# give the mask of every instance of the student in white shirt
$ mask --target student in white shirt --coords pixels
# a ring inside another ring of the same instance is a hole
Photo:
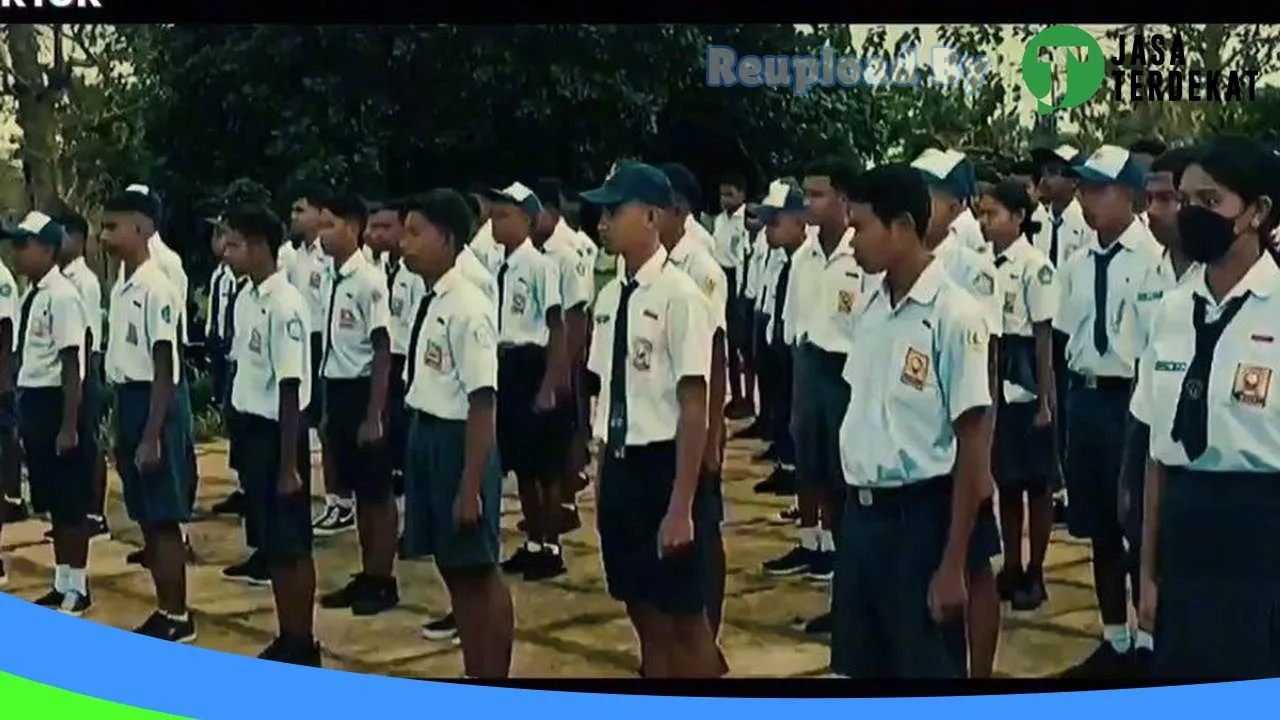
[[[708,386],[707,432],[700,483],[706,488],[710,504],[706,526],[695,530],[703,535],[703,546],[707,553],[707,614],[713,637],[718,637],[723,613],[726,561],[721,526],[724,519],[724,504],[721,473],[726,437],[725,427],[726,397],[728,283],[723,270],[712,255],[687,228],[695,199],[699,197],[699,184],[695,175],[684,165],[669,163],[658,166],[673,188],[673,204],[662,213],[659,238],[668,255],[668,262],[686,273],[702,291],[707,302],[713,326],[712,350]],[[722,671],[729,672],[726,663]]]
[[[1145,187],[1145,172],[1133,161],[1127,149],[1105,144],[1085,161],[1067,170],[1079,180],[1085,216],[1096,233],[1092,245],[1072,256],[1057,272],[1059,302],[1053,325],[1067,336],[1065,355],[1070,386],[1066,396],[1058,401],[1068,407],[1064,419],[1068,426],[1065,478],[1070,502],[1067,509],[1068,532],[1091,542],[1095,591],[1103,623],[1103,640],[1085,660],[1067,671],[1067,676],[1106,677],[1134,668],[1134,635],[1128,619],[1127,561],[1122,524],[1119,517],[1119,479],[1123,463],[1129,400],[1137,357],[1133,326],[1137,322],[1132,287],[1160,263],[1162,250],[1133,212],[1133,193]]]
[[[405,272],[401,256],[400,245],[404,230],[401,201],[371,202],[364,237],[365,246],[384,260],[383,270],[390,314],[388,328],[391,362],[388,380],[386,417],[388,422],[385,431],[388,462],[396,496],[403,496],[403,470],[405,458],[408,417],[406,413],[403,379],[411,317],[405,318],[412,308],[406,308],[406,295],[420,296],[421,280],[415,274]]]
[[[197,632],[186,603],[186,554],[180,525],[190,519],[189,492],[193,481],[182,461],[184,442],[182,422],[174,413],[174,399],[178,376],[177,293],[149,253],[135,195],[126,193],[105,203],[102,238],[109,251],[120,260],[125,279],[112,293],[105,373],[114,388],[114,451],[130,519],[142,528],[147,568],[155,585],[157,610],[134,632],[170,642],[191,643]]]
[[[756,212],[758,204],[748,205],[744,218],[744,225],[749,236],[744,245],[744,257],[740,267],[742,278],[738,288],[738,299],[734,313],[728,321],[739,326],[735,332],[742,338],[740,353],[743,358],[743,417],[755,417],[750,425],[738,433],[737,437],[758,439],[763,437],[763,413],[757,413],[756,403],[760,374],[759,359],[756,355],[755,341],[756,333],[756,316],[755,303],[758,292],[758,278],[763,257],[768,253],[764,227]]]
[[[699,477],[704,458],[707,423],[707,377],[710,366],[713,331],[706,299],[687,274],[670,263],[659,239],[660,216],[672,203],[672,187],[660,170],[640,163],[626,163],[598,189],[583,193],[583,199],[602,208],[600,230],[610,249],[625,260],[626,272],[602,289],[596,305],[596,324],[589,364],[599,388],[593,431],[604,444],[597,495],[601,553],[610,596],[624,603],[640,640],[642,664],[647,677],[718,677],[722,667],[706,616],[707,556],[698,528],[706,528],[709,501]]]
[[[316,575],[313,558],[309,484],[311,463],[304,412],[312,395],[308,339],[308,314],[304,299],[276,263],[277,250],[284,237],[281,221],[265,208],[250,206],[228,212],[225,256],[233,271],[248,278],[251,284],[237,299],[234,350],[237,366],[232,385],[231,402],[244,426],[244,465],[240,476],[247,498],[245,529],[270,574],[279,631],[277,638],[258,656],[263,659],[314,667],[321,666],[321,652],[313,634]]]
[[[1189,271],[1192,277],[1165,295],[1154,321],[1153,339],[1141,360],[1131,412],[1150,428],[1139,622],[1155,629],[1154,677],[1249,679],[1277,674],[1276,575],[1280,562],[1274,537],[1280,485],[1280,412],[1269,394],[1277,388],[1280,352],[1275,338],[1280,301],[1280,259],[1266,238],[1277,222],[1278,159],[1256,140],[1239,137],[1223,137],[1208,141],[1181,175],[1178,224],[1182,250],[1201,265]]]
[[[93,493],[92,464],[80,439],[90,430],[83,414],[84,346],[87,327],[79,294],[57,267],[57,255],[64,240],[64,229],[42,212],[30,212],[19,225],[4,228],[4,236],[13,242],[15,269],[31,283],[21,302],[16,337],[16,348],[19,427],[34,511],[49,513],[54,531],[55,572],[53,589],[35,602],[75,616],[85,613],[93,603],[87,584],[88,526],[86,520],[92,509]]]
[[[18,441],[15,388],[15,338],[18,308],[18,290],[16,281],[7,265],[0,261],[0,462],[4,463],[3,473],[4,481],[3,493],[0,497],[0,528],[6,522],[20,522],[25,512],[21,490],[21,462]],[[2,558],[0,558],[0,590],[8,583]],[[16,500],[10,501],[9,495],[16,496]]]
[[[365,203],[355,196],[335,194],[321,202],[322,219],[321,242],[334,267],[327,303],[320,373],[326,408],[320,432],[331,459],[336,484],[353,492],[356,503],[357,529],[361,551],[360,569],[344,587],[320,597],[321,607],[348,608],[357,616],[375,615],[395,607],[400,602],[394,569],[399,521],[386,445],[385,417],[391,359],[389,330],[390,314],[385,275],[361,253],[360,242],[367,219]]]
[[[581,377],[585,370],[590,305],[594,291],[576,231],[569,227],[561,213],[565,201],[562,183],[556,178],[542,178],[535,183],[534,191],[542,206],[531,230],[531,238],[539,249],[556,264],[562,305],[561,316],[563,340],[552,345],[565,355],[553,361],[564,369],[564,395],[557,400],[558,407],[565,416],[575,446],[568,448],[562,476],[550,481],[546,488],[547,493],[558,496],[558,510],[552,509],[550,522],[558,524],[562,533],[577,529],[580,525],[575,496],[583,487],[579,481],[587,458],[587,447],[575,444],[586,439],[579,427],[585,420],[581,411],[584,405]]]
[[[87,324],[87,361],[83,400],[84,412],[93,427],[97,427],[103,414],[104,379],[103,374],[103,315],[101,283],[84,258],[89,228],[87,221],[79,214],[69,213],[55,220],[65,229],[65,240],[59,255],[59,263],[63,273],[76,289],[81,299]],[[107,475],[106,457],[99,444],[97,433],[93,433],[85,440],[85,451],[90,455],[94,471],[94,497],[88,521],[91,538],[109,536],[105,515]]]
[[[1046,257],[1029,242],[1039,228],[1032,218],[1035,205],[1020,180],[1005,180],[980,195],[980,217],[986,237],[993,246],[1003,318],[999,354],[999,378],[995,390],[997,410],[993,451],[993,473],[997,484],[1004,560],[997,582],[1000,599],[1011,603],[1014,610],[1032,612],[1048,600],[1043,568],[1053,521],[1052,491],[1060,484],[1053,426],[1057,406],[1052,363],[1052,322],[1057,302],[1052,266]],[[1022,548],[1024,510],[1028,520],[1029,558],[1024,564]]]
[[[456,263],[474,231],[474,221],[463,197],[453,190],[440,189],[406,203],[404,246],[406,267],[423,278],[428,290],[414,309],[405,382],[411,425],[406,463],[406,552],[411,556],[432,555],[448,589],[456,617],[467,677],[500,678],[509,675],[512,653],[514,617],[511,595],[499,572],[502,477],[495,434],[498,372],[498,340],[490,299],[464,277]]]
[[[743,262],[750,236],[745,227],[746,208],[745,203],[747,186],[744,178],[739,175],[725,175],[718,184],[720,212],[714,219],[714,244],[713,255],[722,268],[728,282],[729,316],[733,317],[738,314],[739,285],[745,280],[742,276]],[[739,336],[739,326],[730,325],[728,340],[728,376],[730,403],[726,411],[733,418],[747,417],[749,408],[746,401],[742,373],[742,346],[750,340]]]
[[[235,427],[229,405],[230,384],[233,373],[233,362],[230,354],[232,309],[240,283],[223,258],[223,247],[226,230],[220,216],[207,219],[211,229],[210,250],[217,263],[210,277],[204,328],[207,355],[214,388],[216,406],[222,414],[228,437],[228,463],[233,473],[237,471]],[[226,497],[210,507],[210,512],[217,515],[244,515],[244,494],[238,487]]]
[[[1140,169],[1148,171],[1156,158],[1164,154],[1168,148],[1164,142],[1154,138],[1140,138],[1129,143],[1128,150]],[[1145,226],[1150,224],[1147,211],[1149,200],[1145,190],[1135,194],[1135,200],[1134,211]]]
[[[930,199],[923,174],[904,163],[877,167],[862,177],[852,206],[855,258],[868,273],[885,273],[881,286],[872,290],[857,321],[858,343],[845,368],[851,400],[840,430],[843,476],[849,487],[833,589],[832,669],[852,678],[931,678],[964,676],[963,631],[971,540],[981,504],[990,496],[991,402],[988,369],[989,325],[977,300],[955,283],[922,241],[930,222]],[[957,633],[961,641],[959,658],[954,644]]]

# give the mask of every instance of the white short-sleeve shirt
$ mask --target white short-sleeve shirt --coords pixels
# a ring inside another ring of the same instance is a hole
[[[640,446],[675,439],[680,412],[677,387],[680,380],[687,378],[707,379],[710,370],[713,330],[707,303],[692,279],[668,261],[666,250],[660,248],[635,274],[636,287],[627,306],[626,446]],[[613,347],[621,293],[627,277],[623,275],[612,280],[601,290],[596,305],[588,368],[600,381],[601,392],[595,405],[592,427],[594,436],[602,440],[608,439],[612,385]]]
[[[1166,466],[1202,471],[1280,473],[1280,402],[1270,394],[1280,389],[1280,268],[1266,252],[1220,303],[1213,299],[1205,281],[1203,266],[1188,271],[1186,281],[1166,293],[1154,316],[1152,339],[1139,363],[1136,387],[1131,406],[1132,415],[1150,428],[1150,457]],[[1206,305],[1206,321],[1214,322],[1229,301],[1246,293],[1250,295],[1227,326],[1215,347],[1207,388],[1199,388],[1208,400],[1208,447],[1196,461],[1190,461],[1183,446],[1171,437],[1186,374],[1195,353],[1196,337],[1192,316],[1197,302]]]
[[[558,266],[552,259],[535,248],[531,240],[527,239],[502,259],[495,276],[500,294],[498,331],[500,344],[507,346],[534,345],[545,347],[549,343],[550,333],[546,315],[549,311],[562,305],[559,289]]]
[[[1047,257],[1030,243],[1026,237],[1020,237],[995,257],[995,263],[1002,315],[1003,333],[1005,337],[1033,338],[1035,324],[1051,322],[1057,311],[1057,295],[1053,268]],[[1005,400],[1011,403],[1026,402],[1036,399],[1036,394],[1007,381],[1002,383]]]
[[[897,307],[891,307],[888,288],[883,282],[872,291],[857,327],[862,337],[857,354],[849,356],[843,373],[853,397],[840,427],[840,452],[845,482],[857,487],[895,487],[919,482],[952,473],[958,452],[953,423],[967,411],[992,405],[988,379],[989,328],[982,309],[972,295],[953,282],[937,259],[929,264]]]
[[[113,289],[110,305],[109,337],[106,345],[105,362],[106,377],[113,384],[136,382],[150,383],[155,380],[154,349],[158,343],[169,343],[172,356],[172,382],[178,383],[181,371],[178,357],[177,334],[177,294],[154,260],[149,259],[140,265],[119,285]]]
[[[91,352],[101,352],[104,346],[104,339],[102,335],[102,323],[103,315],[101,282],[90,268],[84,258],[80,256],[62,268],[63,273],[76,289],[82,303],[82,308],[92,339]]]
[[[20,388],[51,388],[62,387],[62,365],[59,355],[65,349],[76,348],[79,357],[80,381],[85,377],[85,358],[84,338],[87,324],[83,314],[81,298],[75,288],[56,265],[23,296],[23,305],[34,292],[25,328],[23,330],[21,362],[16,384]]]
[[[542,252],[556,264],[562,309],[583,309],[591,301],[592,290],[581,250],[574,232],[561,217],[550,236],[543,245]]]
[[[308,313],[301,293],[289,283],[284,271],[278,271],[257,285],[244,288],[236,304],[236,332],[234,340],[237,369],[233,379],[231,401],[236,411],[275,421],[279,421],[280,383],[292,380],[299,381],[299,410],[304,410],[309,406],[312,392],[311,383]]]
[[[954,231],[933,250],[934,256],[939,259],[953,281],[974,296],[983,310],[990,334],[996,336],[1001,335],[1003,322],[1000,288],[992,254],[979,252],[964,244]]]
[[[322,333],[325,326],[327,306],[333,273],[332,259],[325,253],[319,239],[315,239],[302,248],[293,263],[287,267],[279,266],[285,271],[290,282],[301,292],[308,311],[309,325],[312,333]]]
[[[700,242],[686,233],[668,252],[668,261],[688,275],[702,292],[707,301],[714,330],[727,331],[727,308],[728,296],[727,279],[724,271]]]
[[[389,333],[390,317],[389,301],[383,273],[368,261],[362,253],[356,252],[347,258],[334,277],[326,314],[327,320],[321,371],[321,377],[328,379],[352,379],[371,376],[374,358],[373,336],[379,330]]]
[[[425,290],[425,284],[421,277],[407,268],[401,258],[399,268],[395,273],[389,293],[389,307],[390,319],[388,323],[391,354],[403,356],[407,354],[415,309]]]
[[[498,368],[496,331],[490,300],[464,277],[455,265],[439,279],[422,301],[430,300],[416,342],[411,336],[410,341],[415,356],[406,363],[405,381],[409,379],[408,362],[414,363],[412,386],[406,388],[406,404],[413,409],[447,420],[465,420],[469,409],[469,395],[483,389],[496,389]]]
[[[830,255],[826,255],[818,238],[808,238],[795,253],[789,279],[790,293],[784,308],[784,330],[793,335],[795,342],[812,344],[828,352],[846,354],[851,352],[853,344],[853,321],[860,312],[873,278],[867,274],[857,262],[852,248],[853,228],[848,228]]]

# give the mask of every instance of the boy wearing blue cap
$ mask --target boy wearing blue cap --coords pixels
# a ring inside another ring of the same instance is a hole
[[[1125,549],[1118,509],[1120,471],[1123,461],[1129,398],[1139,349],[1130,340],[1137,309],[1129,291],[1161,262],[1161,249],[1146,226],[1134,216],[1134,194],[1145,189],[1146,173],[1126,149],[1106,144],[1083,162],[1068,169],[1067,175],[1078,180],[1085,219],[1096,234],[1093,242],[1070,258],[1058,274],[1059,308],[1053,326],[1066,335],[1065,358],[1069,379],[1066,403],[1067,443],[1065,478],[1070,501],[1067,514],[1069,533],[1091,541],[1095,592],[1102,617],[1104,640],[1088,658],[1066,672],[1069,677],[1110,677],[1130,669],[1134,639],[1128,623]]]
[[[602,560],[610,595],[624,603],[640,641],[642,662],[647,677],[714,677],[720,675],[720,660],[708,621],[705,535],[711,498],[700,478],[707,431],[707,391],[714,331],[707,302],[693,280],[669,261],[659,237],[662,211],[672,205],[672,187],[662,172],[642,163],[625,164],[600,188],[582,194],[584,200],[602,208],[600,231],[611,250],[623,259],[625,271],[600,291],[588,367],[599,390],[593,425],[594,436],[603,443],[597,497]]]
[[[185,553],[180,525],[190,518],[190,476],[183,463],[183,426],[174,413],[174,392],[178,379],[177,293],[151,256],[139,219],[137,196],[126,193],[105,203],[102,238],[111,253],[120,260],[124,281],[113,289],[105,371],[115,390],[114,414],[116,467],[121,477],[129,517],[140,525],[144,539],[145,563],[155,584],[157,609],[135,632],[171,642],[190,643],[197,635],[186,605]]]
[[[88,527],[86,520],[92,505],[92,469],[80,438],[88,431],[81,412],[86,325],[78,293],[57,266],[57,255],[63,241],[64,229],[43,213],[31,211],[19,225],[5,228],[4,235],[14,243],[16,271],[31,281],[19,314],[16,346],[19,430],[24,450],[34,509],[50,514],[54,532],[55,577],[53,589],[36,603],[57,608],[68,615],[80,616],[93,604],[87,585]]]
[[[538,249],[530,238],[533,224],[541,210],[541,202],[531,189],[519,182],[488,192],[493,238],[503,250],[495,276],[498,290],[497,317],[499,363],[497,427],[501,460],[505,470],[516,473],[527,541],[502,564],[505,572],[522,574],[526,580],[545,580],[566,572],[559,543],[561,502],[558,482],[568,465],[568,446],[572,438],[572,404],[566,399],[567,372],[559,263]]]

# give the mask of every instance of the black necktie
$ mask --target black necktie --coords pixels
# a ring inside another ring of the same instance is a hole
[[[505,285],[505,278],[508,268],[505,259],[500,267],[496,277],[496,281],[498,300],[497,330],[500,337],[502,329],[504,311]]]
[[[243,290],[248,286],[249,282],[247,276],[234,281],[235,287],[225,310],[226,315],[224,325],[224,341],[229,348],[235,334],[235,310],[236,304]]]
[[[211,321],[211,340],[222,340],[223,332],[223,328],[218,327],[222,320],[222,290],[226,273],[220,268],[211,286],[211,306],[209,314]]]
[[[387,273],[387,287],[389,297],[393,290],[395,280],[400,269],[399,262],[392,262]]]
[[[628,423],[627,418],[627,387],[626,383],[629,339],[628,340],[629,301],[637,286],[636,280],[631,277],[622,287],[615,315],[615,319],[610,370],[610,405],[606,443],[606,449],[609,457],[620,458],[624,456]]]
[[[411,390],[418,363],[417,348],[421,330],[427,316],[430,305],[436,294],[432,291],[425,295],[419,305],[411,331],[411,336],[408,355],[406,359],[407,376],[404,388],[406,393]]]
[[[1052,264],[1056,267],[1059,265],[1058,254],[1059,256],[1059,234],[1061,226],[1063,223],[1063,218],[1060,216],[1051,218],[1051,230],[1050,259]]]
[[[1190,461],[1195,462],[1205,451],[1208,444],[1208,388],[1214,353],[1217,344],[1233,318],[1242,308],[1249,295],[1245,293],[1228,301],[1219,317],[1211,322],[1207,321],[1207,300],[1199,295],[1194,296],[1193,323],[1195,334],[1195,350],[1182,384],[1170,437],[1182,445]]]
[[[1006,256],[1000,255],[995,259],[994,264],[995,268],[999,269],[1010,260]]]
[[[20,312],[19,324],[17,329],[18,335],[18,341],[14,357],[15,368],[21,365],[26,339],[26,332],[35,298],[38,292],[38,287],[33,283],[21,307]]]
[[[775,292],[773,314],[774,323],[773,328],[773,339],[775,344],[783,342],[783,314],[785,307],[791,260],[789,255],[785,257],[783,266],[779,275]]]
[[[323,379],[324,370],[333,345],[333,334],[332,322],[336,305],[336,298],[340,284],[344,276],[339,273],[335,273],[330,295],[325,328],[325,335],[326,339],[320,366],[320,374]]]
[[[1108,302],[1108,271],[1109,265],[1121,247],[1118,242],[1114,242],[1110,247],[1100,253],[1094,253],[1095,265],[1094,290],[1095,300],[1095,314],[1093,326],[1093,340],[1095,348],[1100,355],[1105,355],[1109,348],[1109,338],[1107,332]]]

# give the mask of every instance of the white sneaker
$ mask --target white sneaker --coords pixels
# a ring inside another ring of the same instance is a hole
[[[337,535],[355,529],[356,521],[354,508],[335,504],[328,508],[322,516],[317,518],[313,526],[313,533],[318,536],[325,537]]]

